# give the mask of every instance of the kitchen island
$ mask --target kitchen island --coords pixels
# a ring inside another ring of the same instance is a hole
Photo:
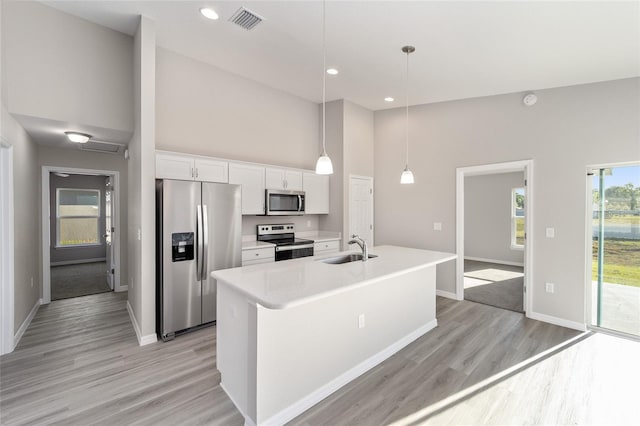
[[[389,357],[436,326],[435,307],[436,264],[456,259],[455,254],[389,246],[371,248],[370,253],[378,256],[365,262],[357,261],[341,264],[328,264],[315,257],[215,271],[211,275],[218,280],[217,317],[217,366],[221,374],[221,385],[245,418],[245,424],[282,424],[292,419],[350,381]]]

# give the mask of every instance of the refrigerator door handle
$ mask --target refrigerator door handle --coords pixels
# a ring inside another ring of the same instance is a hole
[[[203,246],[202,267],[201,280],[205,282],[208,278],[208,250],[209,243],[208,216],[207,205],[203,205],[203,215],[202,213],[203,221]]]
[[[203,221],[202,206],[197,204],[197,233],[196,237],[197,241],[196,264],[196,278],[199,282],[202,280],[201,275],[203,259]]]

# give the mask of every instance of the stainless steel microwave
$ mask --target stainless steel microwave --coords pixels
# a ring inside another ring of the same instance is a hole
[[[265,215],[303,215],[305,212],[305,191],[274,190],[270,189],[265,190],[266,197],[265,206],[266,208]]]

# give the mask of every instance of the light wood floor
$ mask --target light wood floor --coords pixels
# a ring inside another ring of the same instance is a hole
[[[521,314],[467,301],[458,302],[438,297],[437,305],[439,326],[391,358],[341,389],[290,423],[304,425],[532,424],[632,424],[638,422],[637,386],[640,381],[640,343],[600,334],[584,334],[524,318]],[[107,293],[60,301],[42,307],[15,351],[0,358],[0,424],[152,424],[159,425],[198,424],[243,425],[243,419],[219,386],[219,374],[215,368],[215,327],[178,337],[174,341],[139,347],[125,308],[126,294]],[[567,347],[552,349],[563,342]]]

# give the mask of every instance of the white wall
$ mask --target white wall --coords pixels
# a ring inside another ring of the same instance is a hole
[[[165,150],[309,169],[313,169],[320,150],[319,142],[318,105],[206,64],[162,48],[157,48],[157,97],[156,148]]]
[[[134,54],[135,122],[134,133],[129,145],[128,175],[129,181],[128,204],[128,253],[130,261],[129,276],[129,301],[137,326],[138,339],[141,344],[155,341],[155,148],[154,144],[155,138],[155,26],[154,22],[145,17],[140,17],[140,22],[134,40]]]
[[[415,185],[399,185],[399,177],[404,165],[404,148],[397,142],[406,130],[402,108],[375,112],[376,243],[391,244],[455,252],[455,172],[458,167],[527,159],[533,159],[535,172],[534,182],[535,218],[533,225],[533,311],[584,324],[585,278],[585,177],[587,164],[610,163],[640,160],[640,78],[536,91],[540,101],[533,107],[523,107],[520,93],[417,106],[410,109],[410,164],[416,179]],[[438,289],[455,293],[455,271],[453,265],[441,265],[438,269]],[[555,239],[544,238],[546,226],[556,227]],[[544,292],[544,282],[555,282],[555,294]],[[443,222],[443,231],[433,231],[433,222]]]
[[[13,204],[14,208],[14,333],[18,330],[41,296],[41,276],[39,244],[39,172],[37,166],[37,147],[21,126],[10,115],[3,104],[1,110],[0,130],[3,138],[13,146],[14,196]]]
[[[37,147],[38,155],[37,162],[39,175],[41,174],[42,166],[48,166],[100,170],[107,170],[119,172],[120,184],[120,194],[119,198],[120,202],[119,210],[120,218],[120,276],[122,286],[126,286],[128,281],[128,194],[127,163],[121,155],[115,155],[91,152],[78,149],[61,149],[42,146]],[[38,187],[39,195],[41,191],[41,181],[39,178]],[[38,244],[38,249],[40,252],[41,242],[39,239]],[[39,198],[39,212],[41,207],[41,201]]]
[[[3,1],[4,7],[2,31],[6,50],[6,77],[4,98],[9,112],[29,116],[127,131],[131,131],[133,127],[133,45],[131,37],[85,20],[64,13],[34,1]]]
[[[524,250],[511,248],[511,212],[512,204],[511,199],[512,189],[524,187],[524,172],[518,172],[473,176],[465,177],[464,188],[465,195],[464,206],[465,210],[464,231],[464,256],[515,263],[524,264]]]

